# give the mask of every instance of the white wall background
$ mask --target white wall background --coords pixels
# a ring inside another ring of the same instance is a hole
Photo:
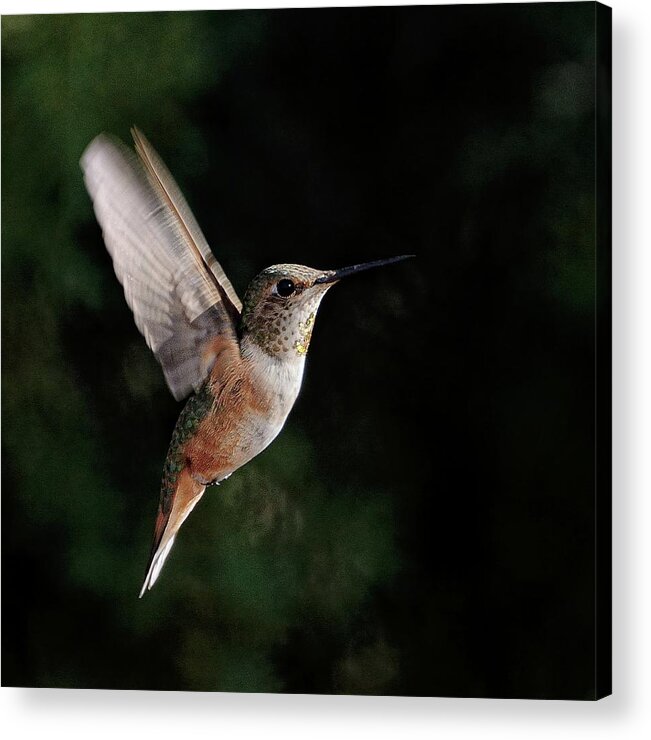
[[[613,283],[614,317],[613,365],[614,543],[614,695],[597,703],[546,702],[494,700],[341,697],[52,690],[3,688],[0,692],[0,726],[6,738],[90,739],[97,740],[138,737],[165,740],[184,737],[233,739],[252,736],[271,740],[297,738],[417,738],[548,739],[651,738],[651,533],[651,476],[648,461],[651,456],[651,228],[650,155],[651,143],[651,2],[647,0],[609,0],[613,10],[614,90],[614,254]],[[427,4],[418,2],[347,2],[339,0],[328,2],[209,2],[194,0],[187,5],[174,0],[96,0],[92,4],[69,0],[0,0],[0,13],[29,13],[261,7]]]

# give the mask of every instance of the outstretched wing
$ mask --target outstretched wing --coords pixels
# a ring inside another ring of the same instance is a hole
[[[118,278],[123,286],[126,299],[134,314],[136,324],[162,366],[169,388],[176,399],[180,400],[199,387],[208,373],[214,359],[208,350],[209,340],[217,335],[234,336],[241,309],[241,301],[210,249],[180,190],[162,161],[146,139],[137,129],[132,129],[139,159],[118,140],[105,134],[97,136],[82,154],[81,164],[87,188]]]

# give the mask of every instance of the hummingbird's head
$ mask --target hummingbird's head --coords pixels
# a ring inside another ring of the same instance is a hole
[[[265,269],[255,277],[249,286],[244,297],[240,328],[242,337],[252,341],[271,356],[286,357],[301,357],[307,353],[317,310],[322,299],[329,288],[342,278],[366,269],[392,263],[412,255],[408,255],[351,266],[337,270],[319,270],[301,265],[291,264],[274,265]]]
[[[282,264],[268,267],[256,276],[249,286],[244,297],[241,321],[241,332],[271,356],[306,355],[317,309],[324,295],[333,283],[317,283],[318,278],[324,276],[324,271],[293,264]]]

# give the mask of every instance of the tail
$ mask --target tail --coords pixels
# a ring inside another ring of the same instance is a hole
[[[141,598],[147,590],[150,590],[156,581],[171,550],[177,533],[181,526],[205,491],[205,487],[196,481],[191,475],[187,467],[183,467],[172,487],[168,486],[164,483],[157,516],[152,550],[147,567],[146,576],[139,597]]]

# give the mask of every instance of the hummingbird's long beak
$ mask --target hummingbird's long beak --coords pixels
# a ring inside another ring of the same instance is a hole
[[[366,263],[358,264],[330,271],[315,280],[313,284],[320,284],[334,282],[339,280],[344,277],[369,269],[390,264],[410,258],[416,255],[403,255],[390,258],[372,261]]]

